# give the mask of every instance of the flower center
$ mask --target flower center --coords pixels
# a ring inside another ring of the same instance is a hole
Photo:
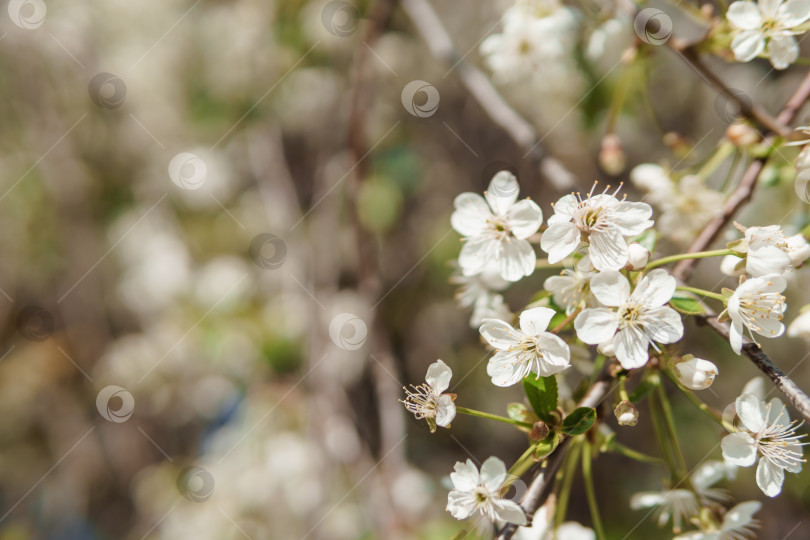
[[[421,419],[431,417],[435,417],[438,409],[435,393],[427,383],[418,386],[412,385],[410,390],[405,388],[406,394],[406,398],[403,402],[407,410],[415,415],[417,419]]]
[[[740,314],[744,323],[749,329],[761,333],[762,328],[759,322],[764,319],[773,319],[781,321],[785,305],[785,297],[778,293],[774,292],[769,292],[757,291],[756,293],[750,294],[741,299],[740,306]],[[770,333],[775,334],[776,330],[771,330]]]
[[[634,326],[639,323],[639,319],[642,313],[642,307],[637,304],[626,304],[620,311],[621,322],[623,326]]]

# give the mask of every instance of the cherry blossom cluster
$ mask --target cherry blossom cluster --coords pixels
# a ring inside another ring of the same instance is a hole
[[[477,518],[497,524],[510,523],[551,535],[555,527],[543,518],[550,510],[546,505],[533,516],[504,494],[526,467],[549,456],[562,441],[591,431],[604,448],[623,448],[592,407],[570,407],[566,377],[572,371],[591,377],[599,370],[607,370],[619,386],[615,416],[619,426],[635,426],[639,421],[638,396],[632,398],[625,385],[639,372],[643,383],[661,386],[661,374],[668,374],[688,395],[711,387],[719,372],[716,363],[672,348],[684,337],[684,316],[709,314],[700,295],[723,303],[719,320],[730,320],[730,348],[739,355],[744,345],[743,331],[773,339],[784,333],[786,278],[810,257],[810,246],[802,234],[787,235],[779,226],[738,227],[744,237],[709,255],[726,257],[717,266],[740,280],[737,288],[715,293],[682,285],[664,266],[688,254],[652,259],[658,236],[650,203],[628,201],[618,190],[596,184],[586,193],[571,193],[557,200],[545,225],[541,208],[529,198],[519,199],[520,188],[516,177],[506,170],[495,174],[484,194],[463,193],[456,197],[451,222],[463,241],[453,282],[461,286],[456,298],[462,308],[472,308],[471,322],[493,353],[485,370],[496,388],[522,384],[529,404],[512,404],[508,418],[456,406],[456,394],[447,393],[453,372],[441,359],[429,366],[424,384],[406,389],[405,407],[419,419],[426,420],[432,432],[449,425],[459,413],[509,422],[528,434],[530,445],[527,456],[510,467],[493,455],[479,467],[472,461],[456,463],[446,510],[456,519]],[[778,398],[765,402],[757,380],[747,386],[733,406],[733,419],[716,419],[730,432],[721,441],[723,461],[709,461],[661,492],[638,492],[629,503],[632,509],[655,508],[659,527],[670,522],[678,538],[744,538],[753,533],[757,523],[753,516],[761,504],[753,500],[730,507],[727,494],[711,486],[736,475],[737,468],[757,464],[756,483],[769,498],[780,494],[786,472],[799,473],[803,462],[803,435]],[[561,268],[560,274],[547,277],[529,305],[513,315],[502,293],[510,284],[531,277],[538,268]],[[649,165],[634,169],[634,183],[667,182],[673,193],[678,189],[660,167]],[[594,530],[569,522],[571,538],[594,538]],[[575,348],[579,357],[589,345],[596,357],[579,367],[571,360]],[[674,197],[662,199],[664,216],[678,212]],[[685,464],[673,463],[674,474],[686,474]],[[535,244],[547,257],[538,261]],[[653,398],[667,411],[663,396]],[[682,533],[686,526],[698,527],[695,531]]]

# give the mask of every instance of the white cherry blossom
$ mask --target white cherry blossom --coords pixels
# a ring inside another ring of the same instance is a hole
[[[742,249],[746,251],[746,261],[745,268],[747,273],[755,277],[759,277],[770,274],[783,274],[792,268],[801,266],[810,256],[810,245],[802,235],[798,234],[788,237],[778,224],[764,227],[749,227],[745,229],[745,241]]]
[[[784,479],[784,472],[800,473],[804,460],[802,446],[808,443],[800,441],[805,435],[796,433],[801,424],[791,422],[786,408],[778,398],[773,398],[767,403],[754,394],[744,393],[735,400],[735,409],[741,423],[741,429],[724,437],[721,444],[724,459],[729,463],[743,467],[750,467],[757,461],[758,453],[760,457],[756,473],[757,484],[766,496],[774,497],[780,493]]]
[[[553,264],[562,260],[575,251],[582,241],[589,243],[588,252],[592,264],[598,270],[620,270],[627,264],[629,253],[626,237],[636,236],[653,225],[651,208],[647,203],[621,201],[616,198],[617,189],[612,195],[606,192],[594,195],[593,188],[583,200],[580,194],[569,194],[558,200],[554,207],[555,214],[548,220],[548,228],[541,237],[541,247],[548,255],[549,262]]]
[[[612,339],[616,357],[626,370],[643,366],[649,358],[647,346],[652,345],[657,349],[656,343],[670,344],[683,338],[683,325],[680,315],[673,309],[665,305],[671,299],[676,287],[675,279],[663,269],[655,269],[643,277],[631,293],[630,284],[625,276],[616,271],[601,272],[591,279],[590,288],[596,298],[604,307],[584,309],[575,319],[574,324],[579,340],[596,346]]]
[[[649,508],[654,508],[657,516],[657,525],[662,528],[671,518],[673,530],[676,534],[681,532],[683,524],[699,514],[701,503],[722,501],[727,497],[723,491],[711,487],[719,481],[726,478],[733,479],[736,474],[736,466],[713,460],[702,463],[691,475],[690,479],[695,491],[677,488],[669,490],[640,492],[633,495],[630,500],[630,507],[634,510]]]
[[[761,277],[751,278],[740,284],[728,301],[726,312],[731,320],[731,324],[729,336],[731,346],[735,353],[740,354],[742,349],[743,327],[747,328],[752,339],[755,343],[754,333],[770,338],[780,337],[784,332],[785,328],[781,321],[783,314],[786,309],[785,298],[782,294],[786,286],[786,279],[780,275],[773,274]]]
[[[552,505],[545,505],[535,512],[531,522],[531,526],[525,527],[520,527],[516,532],[514,538],[517,540],[596,540],[596,535],[594,530],[572,521],[562,523],[559,527],[554,528],[553,517],[549,515],[552,509]]]
[[[438,360],[429,366],[426,376],[426,383],[416,386],[412,385],[410,390],[406,388],[406,399],[402,401],[408,411],[414,414],[417,419],[426,419],[432,433],[436,431],[436,426],[449,427],[456,414],[456,408],[454,402],[456,395],[443,393],[449,386],[453,371],[442,360]]]
[[[523,525],[527,522],[525,514],[521,507],[514,501],[503,499],[501,492],[508,475],[504,462],[496,457],[490,457],[482,464],[480,472],[470,458],[466,463],[459,462],[455,463],[455,472],[449,474],[453,487],[448,496],[447,511],[455,518],[460,520],[468,518],[476,514],[482,515],[493,521],[498,520]]]
[[[511,283],[500,276],[498,265],[491,262],[482,273],[470,276],[466,276],[459,272],[450,278],[451,283],[460,285],[456,292],[455,297],[460,307],[465,308],[473,307],[470,319],[470,326],[477,329],[485,318],[495,318],[506,319],[511,317],[511,313],[502,295],[495,293],[504,289]]]
[[[588,298],[592,297],[589,286],[590,280],[597,273],[590,261],[589,257],[585,255],[570,269],[563,270],[560,276],[549,276],[545,281],[543,287],[552,294],[554,302],[559,306],[565,309],[565,313],[569,315],[579,308],[587,306]]]
[[[810,0],[760,0],[756,3],[748,0],[733,2],[727,10],[726,18],[737,31],[730,46],[736,59],[741,62],[747,62],[764,53],[775,69],[784,69],[796,61],[799,55],[799,46],[794,36],[803,33],[798,27],[810,18]]]
[[[795,318],[790,324],[787,329],[787,335],[791,337],[798,337],[810,340],[810,309],[806,309],[806,305],[798,317]]]
[[[757,501],[748,501],[736,505],[724,514],[722,524],[707,526],[704,530],[691,532],[677,536],[672,540],[742,540],[755,537],[754,529],[759,527],[758,521],[752,517],[761,507],[761,503]]]
[[[536,261],[536,254],[527,239],[538,230],[542,222],[542,211],[536,203],[528,199],[517,202],[519,188],[516,178],[507,171],[501,171],[494,176],[484,197],[470,192],[459,194],[454,201],[455,209],[451,217],[452,227],[465,238],[458,262],[464,275],[469,276],[481,273],[493,262],[497,264],[499,274],[504,280],[515,281],[534,272]]]
[[[562,371],[570,365],[570,351],[568,345],[562,339],[546,330],[556,312],[552,309],[544,307],[537,307],[522,312],[520,316],[520,329],[515,329],[505,321],[494,319],[486,319],[480,329],[481,336],[497,351],[488,363],[487,372],[495,385],[503,387],[515,385],[532,372],[539,377],[553,375]]]

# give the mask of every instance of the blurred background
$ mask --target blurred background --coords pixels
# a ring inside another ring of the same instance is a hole
[[[631,61],[622,53],[638,43],[631,21],[610,2],[579,3],[557,59],[530,80],[498,76],[482,86],[475,74],[493,74],[479,49],[511,2],[444,0],[413,2],[317,0],[47,0],[11,0],[0,17],[0,221],[0,539],[448,539],[464,527],[445,513],[447,475],[456,461],[497,455],[509,463],[525,450],[526,437],[506,426],[464,416],[434,435],[397,402],[406,383],[422,383],[427,365],[441,357],[452,367],[459,404],[504,415],[506,403],[522,400],[520,388],[494,390],[485,372],[487,354],[449,282],[460,244],[449,223],[453,198],[463,191],[482,192],[495,172],[507,168],[517,173],[523,191],[551,215],[550,203],[573,189],[588,189],[596,177],[615,184],[639,163],[660,162],[679,170],[699,167],[713,153],[735,115],[675,54],[663,48],[637,49]],[[604,455],[595,462],[599,497],[610,538],[670,538],[628,505],[632,492],[660,488],[667,470]],[[725,81],[775,112],[795,88],[806,67],[775,73],[767,63],[740,64],[709,60]],[[688,324],[688,351],[715,361],[721,374],[706,400],[722,410],[757,371],[716,336]],[[782,179],[793,155],[770,167],[757,201],[739,221],[797,228],[806,224],[806,205]],[[764,501],[762,538],[810,537],[808,474],[789,478],[780,499]],[[690,463],[720,458],[718,430],[671,387]],[[810,384],[805,342],[786,338],[765,345],[769,355],[807,390]],[[609,413],[606,421],[629,447],[656,453],[644,407],[637,428],[618,428]],[[554,270],[540,270],[504,293],[511,310],[519,311]],[[738,501],[761,497],[748,468],[730,486]],[[722,286],[715,262],[703,262],[694,282],[708,289]],[[576,481],[569,518],[590,523],[581,484]],[[798,276],[791,287],[789,321],[810,298]],[[717,169],[715,187],[740,170],[744,156]],[[663,253],[677,248],[676,237],[659,244]],[[645,195],[626,184],[631,198]],[[618,91],[627,99],[611,107]]]

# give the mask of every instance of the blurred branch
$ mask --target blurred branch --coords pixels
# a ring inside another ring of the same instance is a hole
[[[749,99],[743,99],[749,97],[743,93],[736,92],[725,84],[702,60],[693,46],[683,46],[681,40],[671,39],[667,41],[670,49],[677,53],[679,57],[700,75],[703,80],[720,94],[736,104],[741,115],[758,124],[767,130],[783,137],[790,137],[791,129],[786,126],[786,122],[772,116],[763,108]]]
[[[575,177],[561,162],[546,154],[541,145],[534,127],[510,106],[500,94],[483,72],[463,59],[456,51],[450,36],[433,8],[427,0],[401,0],[404,9],[436,58],[454,67],[462,83],[496,125],[506,132],[543,175],[551,181],[557,189],[568,190],[576,185]]]
[[[552,491],[554,478],[569,448],[570,438],[565,438],[548,458],[544,467],[537,471],[521,501],[521,506],[529,519],[545,502]],[[597,407],[605,398],[611,390],[611,378],[609,369],[605,369],[600,377],[590,388],[577,405],[577,407]],[[497,535],[496,540],[508,540],[512,538],[519,527],[513,524],[507,524]]]
[[[722,213],[707,225],[688,249],[688,253],[703,251],[710,245],[733,218],[744,204],[750,200],[768,156],[763,156],[755,159],[744,172],[739,184],[726,201]],[[810,72],[808,72],[802,82],[779,114],[776,119],[780,124],[787,125],[791,123],[799,110],[810,97]],[[682,261],[674,268],[673,275],[682,282],[688,280],[700,259],[687,259]],[[768,146],[772,145],[776,138],[773,134],[765,139],[764,144]]]

